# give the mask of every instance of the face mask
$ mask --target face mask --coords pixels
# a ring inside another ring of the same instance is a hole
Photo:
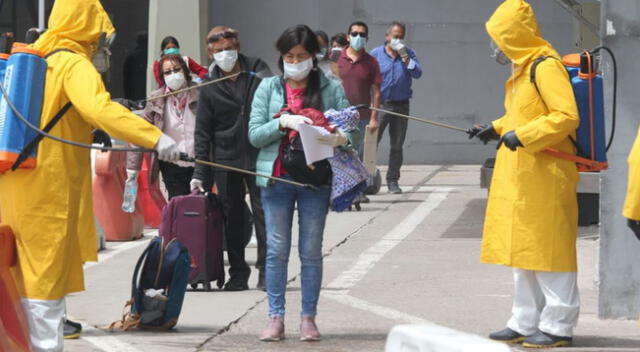
[[[320,61],[324,60],[327,55],[327,48],[323,48],[325,47],[321,48],[319,53],[316,54],[316,58]]]
[[[359,51],[364,48],[364,47],[366,43],[366,39],[360,36],[353,37],[355,36],[350,36],[350,45],[354,50]]]
[[[334,48],[332,48],[331,51],[329,59],[334,62],[337,62],[340,57],[342,52],[342,48],[336,47]]]
[[[169,48],[164,50],[164,54],[167,55],[173,54],[178,55],[180,54],[180,52],[178,48]]]
[[[215,63],[219,68],[225,72],[229,72],[232,71],[236,64],[237,60],[237,54],[238,56],[237,50],[226,50],[213,54]]]
[[[94,66],[98,72],[103,73],[109,71],[110,67],[110,62],[111,52],[105,47],[97,49],[92,58],[92,62]]]
[[[393,48],[394,48],[400,45],[404,45],[403,41],[401,39],[397,38],[394,38],[390,40],[389,45]]]
[[[313,61],[310,57],[309,59],[303,61],[299,63],[291,64],[284,62],[284,78],[287,79],[289,78],[295,81],[299,81],[302,80],[308,76],[310,72],[313,68]]]
[[[184,75],[181,71],[177,73],[172,73],[169,75],[164,76],[164,78],[165,82],[170,89],[174,91],[184,87],[184,86],[186,82]]]
[[[511,61],[493,41],[491,41],[490,46],[492,50],[492,54],[490,55],[498,64],[502,65],[506,65],[510,63]]]
[[[110,58],[112,54],[109,49],[115,38],[115,32],[109,37],[107,38],[105,33],[103,33],[100,38],[92,47],[95,48],[94,53],[92,57],[92,62],[97,71],[101,73],[106,73],[110,68]]]

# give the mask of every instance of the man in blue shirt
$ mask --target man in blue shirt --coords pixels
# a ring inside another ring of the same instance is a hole
[[[393,22],[386,32],[385,45],[377,47],[371,51],[371,55],[378,60],[383,79],[381,87],[382,104],[381,109],[409,115],[410,105],[409,101],[412,96],[412,79],[419,79],[422,74],[422,69],[414,50],[407,48],[403,42],[406,30],[405,25],[399,22]],[[396,194],[403,193],[398,184],[400,176],[400,171],[403,161],[403,146],[407,129],[408,119],[388,114],[381,114],[379,121],[378,143],[388,125],[389,129],[390,143],[389,168],[386,177],[389,193]]]

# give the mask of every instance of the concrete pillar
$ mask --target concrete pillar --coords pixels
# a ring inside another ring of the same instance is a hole
[[[615,52],[618,63],[618,104],[617,125],[614,142],[608,153],[610,169],[603,173],[601,183],[601,225],[599,283],[599,317],[604,318],[620,318],[637,319],[640,312],[640,243],[626,226],[626,221],[621,214],[626,191],[628,169],[626,160],[638,129],[640,105],[638,98],[638,84],[640,77],[640,66],[637,59],[640,55],[640,43],[637,39],[640,35],[640,4],[637,0],[602,0],[602,30],[605,35],[603,43]],[[605,89],[607,110],[611,108],[610,92],[612,87],[611,62],[607,58],[605,65],[606,85]]]
[[[166,35],[173,35],[179,42],[182,55],[190,56],[204,66],[209,65],[204,44],[204,39],[208,29],[208,13],[211,1],[203,0],[191,0],[178,2],[171,0],[150,0],[149,11],[149,46],[147,85],[148,93],[156,89],[157,85],[153,76],[153,62],[159,58],[161,41]]]

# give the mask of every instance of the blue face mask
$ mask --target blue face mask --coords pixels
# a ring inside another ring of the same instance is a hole
[[[366,43],[366,39],[360,36],[350,36],[350,45],[354,50],[358,51],[364,48],[364,47]]]
[[[178,55],[180,54],[180,52],[178,48],[169,48],[164,50],[164,54],[167,55],[173,54]]]

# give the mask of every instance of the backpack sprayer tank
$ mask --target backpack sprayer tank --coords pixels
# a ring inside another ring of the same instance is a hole
[[[36,126],[40,126],[45,81],[47,65],[43,55],[39,50],[23,47],[14,47],[7,61],[2,83],[10,98],[22,115],[27,117],[30,122]],[[0,101],[0,173],[7,171],[13,164],[24,147],[36,137],[36,132],[28,128],[15,114],[9,107],[5,99],[1,96]],[[21,165],[22,168],[34,168],[36,164],[36,151],[35,149]]]

